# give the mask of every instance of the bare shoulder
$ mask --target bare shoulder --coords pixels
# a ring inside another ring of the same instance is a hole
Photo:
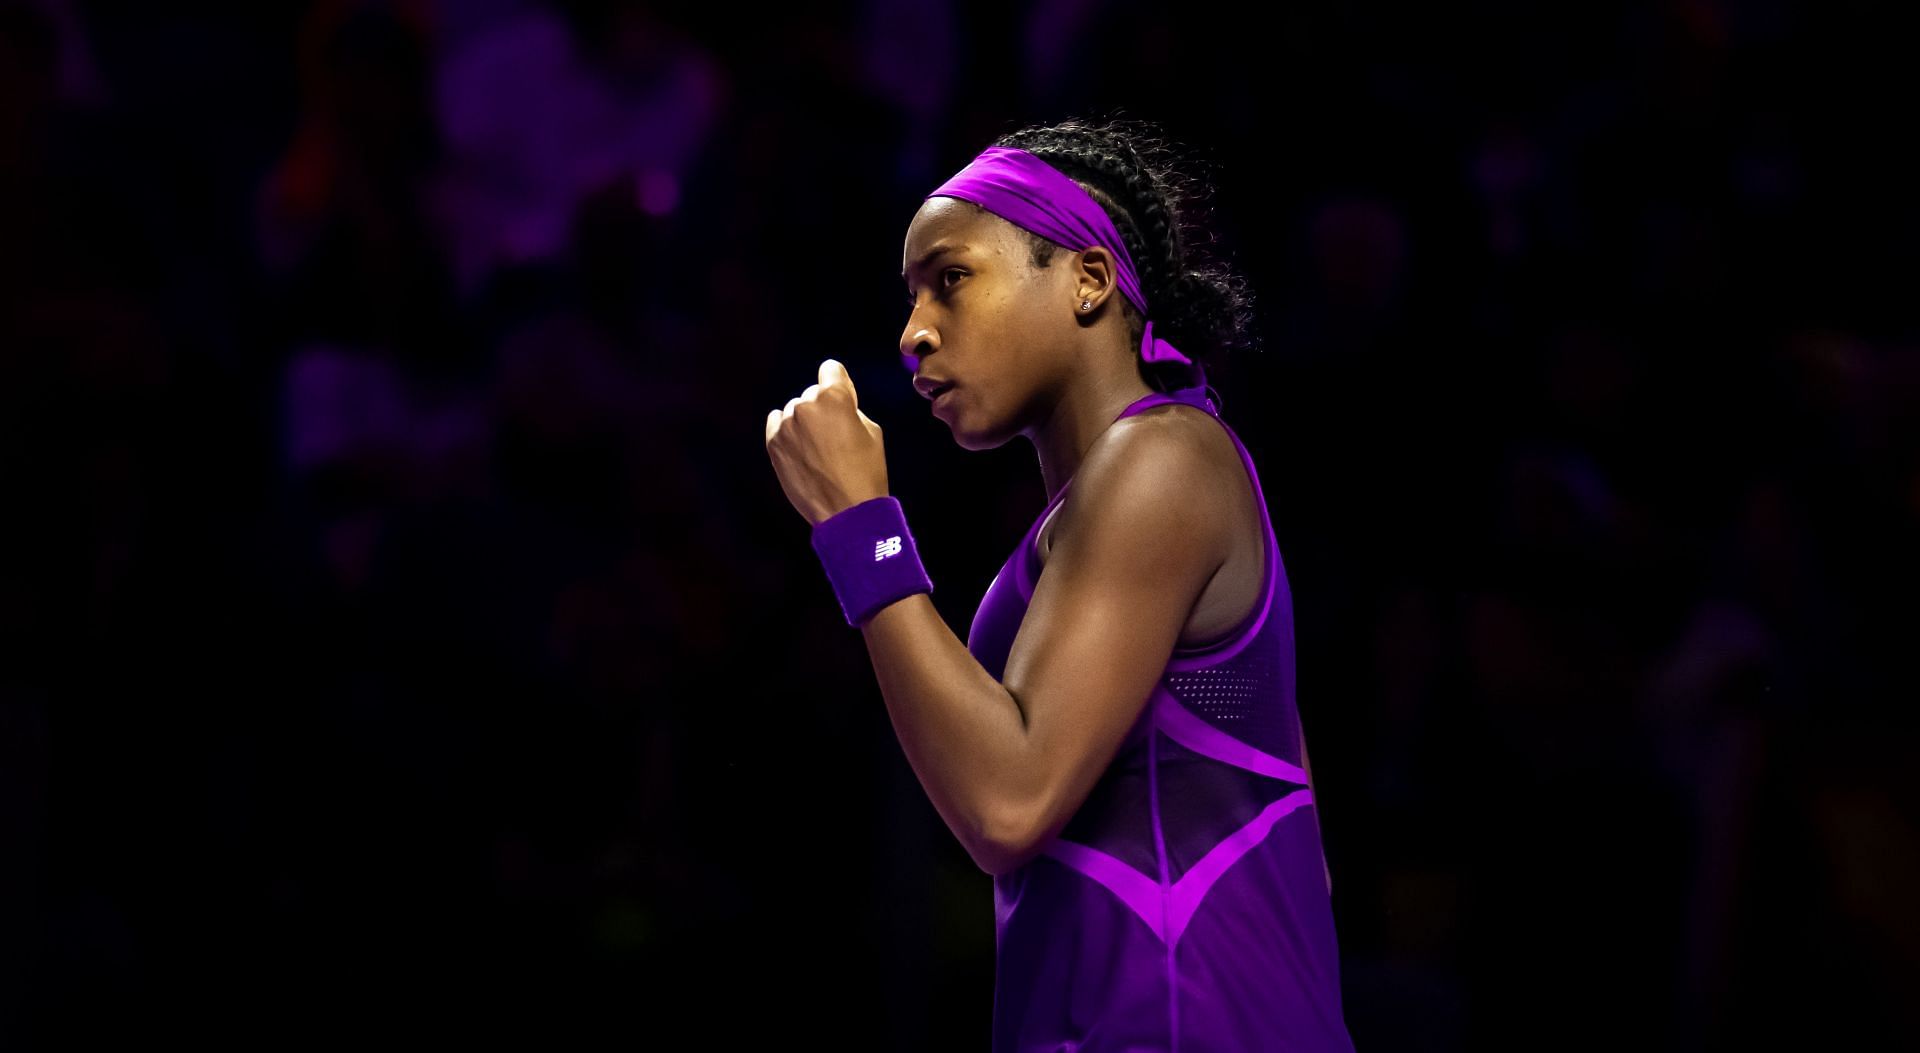
[[[1076,516],[1170,502],[1192,513],[1215,512],[1232,505],[1241,472],[1236,449],[1223,428],[1203,411],[1190,407],[1161,404],[1115,423],[1094,444],[1073,480],[1074,497],[1062,503],[1043,530],[1039,547],[1042,561],[1064,531],[1071,529]],[[1225,517],[1203,514],[1189,523],[1214,526],[1204,538],[1188,536],[1210,548],[1224,545]]]
[[[1120,422],[1121,426],[1131,426],[1131,431],[1160,434],[1161,441],[1175,443],[1204,456],[1210,469],[1229,474],[1239,468],[1238,452],[1222,423],[1203,410],[1181,403],[1154,406]]]

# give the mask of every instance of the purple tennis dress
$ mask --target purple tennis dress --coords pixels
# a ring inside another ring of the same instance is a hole
[[[1228,427],[1252,481],[1268,545],[1260,600],[1248,618],[1223,638],[1198,648],[1176,647],[1143,712],[1097,785],[1057,838],[1025,866],[995,878],[996,963],[992,1028],[994,1053],[1140,1051],[1306,1053],[1353,1050],[1341,1008],[1338,954],[1317,818],[1303,757],[1295,688],[1290,592],[1251,456]],[[1042,511],[985,593],[970,629],[967,648],[998,679],[1037,582],[1036,544],[1041,526],[1070,489],[1070,479]],[[1149,395],[1128,406],[1116,420],[1171,401],[1184,402],[1220,416],[1202,387]]]

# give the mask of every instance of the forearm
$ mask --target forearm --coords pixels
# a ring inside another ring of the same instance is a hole
[[[921,592],[890,604],[861,627],[890,718],[907,758],[939,814],[982,868],[996,873],[997,858],[1023,835],[1025,809],[1021,790],[1028,740],[1022,710],[1005,687],[985,670],[941,618],[928,595]]]

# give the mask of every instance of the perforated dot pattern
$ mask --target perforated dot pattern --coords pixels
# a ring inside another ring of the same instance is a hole
[[[1164,682],[1167,689],[1186,709],[1255,748],[1297,764],[1298,749],[1293,706],[1278,654],[1285,642],[1271,622],[1253,642],[1231,658],[1211,667],[1166,674]]]
[[[1246,717],[1257,700],[1265,698],[1266,678],[1248,673],[1240,668],[1214,668],[1167,676],[1166,681],[1169,690],[1177,698],[1205,716],[1222,720],[1238,720]]]

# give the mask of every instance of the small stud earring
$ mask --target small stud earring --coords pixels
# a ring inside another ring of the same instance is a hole
[[[1082,310],[1090,310],[1090,301],[1087,300],[1083,300],[1081,307]]]

